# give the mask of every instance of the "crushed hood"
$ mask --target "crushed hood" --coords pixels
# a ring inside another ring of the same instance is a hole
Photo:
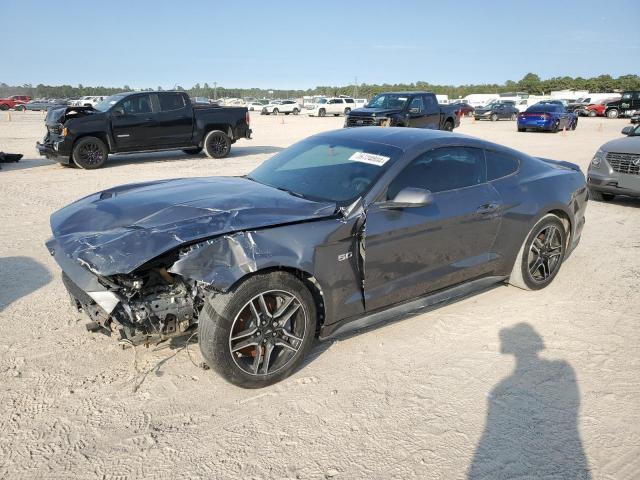
[[[120,186],[90,195],[59,210],[51,216],[51,226],[54,237],[46,243],[52,253],[60,249],[68,256],[96,273],[104,276],[129,273],[150,260],[179,246],[227,233],[325,217],[333,215],[336,208],[335,203],[310,201],[241,177],[205,177],[201,178],[176,179]]]
[[[48,110],[45,119],[45,125],[55,125],[60,123],[64,123],[67,119],[76,118],[90,114],[100,114],[103,112],[99,112],[90,106],[79,106],[75,107],[61,106],[58,108],[52,108]]]

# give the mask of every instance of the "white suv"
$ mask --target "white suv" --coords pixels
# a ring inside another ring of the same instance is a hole
[[[355,99],[342,97],[333,97],[331,98],[320,98],[317,103],[311,104],[306,107],[306,113],[310,116],[314,116],[323,117],[327,115],[332,115],[336,116],[349,114],[347,113],[356,108]]]
[[[288,116],[291,112],[294,115],[298,115],[301,110],[300,105],[296,101],[290,100],[285,100],[278,103],[271,103],[264,106],[261,111],[261,114],[266,115],[272,114],[276,115],[279,113],[283,113]]]
[[[73,102],[74,103],[70,106],[94,106],[108,96],[84,96],[79,99]]]

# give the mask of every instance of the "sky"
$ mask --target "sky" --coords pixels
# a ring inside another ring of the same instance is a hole
[[[640,2],[636,0],[558,0],[358,1],[230,0],[224,1],[78,0],[0,0],[1,37],[0,42],[0,81],[12,85],[33,84],[103,86],[142,88],[190,87],[197,83],[242,88],[306,89],[318,86],[338,86],[359,83],[405,83],[424,81],[435,84],[501,83],[522,78],[529,71],[546,78],[557,76],[583,76],[640,74]]]

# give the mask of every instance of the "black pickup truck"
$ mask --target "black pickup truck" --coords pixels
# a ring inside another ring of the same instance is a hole
[[[379,126],[407,127],[424,128],[450,131],[459,126],[460,120],[454,105],[439,105],[435,94],[430,92],[390,92],[376,95],[365,107],[353,110],[346,115],[344,127]]]
[[[93,107],[69,107],[50,110],[45,119],[47,131],[42,143],[37,142],[39,154],[67,165],[74,164],[85,169],[102,168],[110,153],[128,153],[179,149],[188,154],[199,154],[203,149],[210,158],[222,158],[229,154],[231,144],[240,138],[250,138],[251,134],[249,114],[245,107],[227,107],[193,104],[185,92],[136,92],[116,94],[107,98]]]

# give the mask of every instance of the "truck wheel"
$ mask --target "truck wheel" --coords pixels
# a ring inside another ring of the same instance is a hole
[[[320,117],[325,117],[326,113],[326,112],[324,108],[319,110],[318,115]]]
[[[193,147],[195,148],[182,149],[182,150],[185,154],[192,155],[196,155],[202,152],[203,148],[201,147]]]
[[[443,130],[446,131],[452,132],[454,128],[454,124],[450,120],[446,120],[443,126]]]
[[[296,108],[294,108],[292,112],[294,114],[292,115],[297,115],[299,114],[299,110]]]
[[[228,155],[231,147],[231,143],[230,138],[225,134],[227,133],[217,130],[213,130],[206,135],[204,142],[204,150],[207,156],[211,158],[223,158]]]
[[[84,137],[77,141],[73,148],[72,154],[72,158],[75,164],[81,168],[86,170],[101,168],[107,160],[108,152],[106,145],[102,140],[96,137],[87,136],[89,137]]]
[[[278,271],[270,273],[251,276],[227,294],[216,294],[207,298],[199,317],[198,331],[200,350],[207,364],[227,381],[243,388],[258,388],[265,387],[286,378],[298,368],[313,344],[317,320],[315,303],[309,290],[298,278],[286,272]]]
[[[608,118],[613,119],[618,118],[619,114],[619,111],[616,109],[611,109],[607,111],[606,114]]]
[[[597,112],[595,110],[591,110],[588,112],[588,116],[591,117],[595,117],[597,116]]]
[[[277,108],[274,108],[272,112],[273,115],[278,115],[279,111]]]
[[[491,121],[495,121],[494,122],[498,120],[499,119],[498,115],[494,113],[490,117]]]

